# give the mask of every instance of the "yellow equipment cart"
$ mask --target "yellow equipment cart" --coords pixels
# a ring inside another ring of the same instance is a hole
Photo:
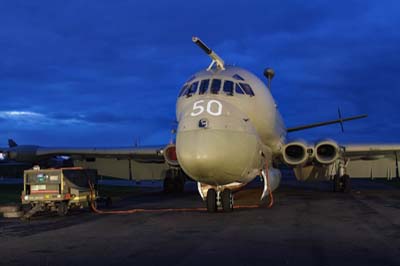
[[[22,205],[27,205],[31,207],[29,211],[25,214],[23,218],[27,219],[39,211],[56,211],[61,216],[65,216],[71,208],[80,208],[89,207],[91,202],[95,202],[97,195],[96,189],[91,191],[89,183],[97,187],[97,171],[92,169],[84,169],[80,167],[52,169],[41,169],[35,166],[33,169],[24,171],[24,189],[21,196]]]

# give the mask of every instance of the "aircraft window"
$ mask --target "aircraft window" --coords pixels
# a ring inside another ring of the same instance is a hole
[[[243,90],[242,89],[239,84],[236,83],[235,86],[235,92],[238,94],[243,94],[244,95],[245,94]]]
[[[240,83],[241,86],[247,95],[254,96],[254,93],[251,87],[249,87],[251,86],[245,83]]]
[[[223,91],[228,95],[233,96],[233,92],[234,84],[232,81],[226,81],[224,82]]]
[[[237,80],[241,80],[244,81],[244,77],[243,79],[240,75],[236,74],[232,76],[233,78]]]
[[[188,90],[187,95],[185,96],[189,97],[196,93],[198,85],[199,82],[197,81],[193,83],[192,83]]]
[[[218,94],[221,86],[221,80],[219,79],[213,79],[212,81],[211,88],[210,90],[212,94]]]
[[[211,80],[207,79],[206,80],[202,80],[200,84],[199,91],[199,93],[200,95],[205,94],[208,89],[209,85],[209,81]]]
[[[182,88],[180,92],[178,97],[180,97],[185,94],[185,92],[188,87],[188,86],[186,83]]]

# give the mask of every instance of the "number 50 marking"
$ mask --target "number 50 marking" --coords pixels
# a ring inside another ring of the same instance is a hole
[[[203,113],[205,110],[211,115],[216,116],[220,116],[222,113],[222,103],[216,100],[212,100],[208,101],[207,106],[206,104],[206,109],[204,108],[203,103],[206,101],[202,100],[200,100],[193,103],[193,111],[191,112],[191,116],[197,116]],[[213,107],[213,106],[217,106],[214,109]]]

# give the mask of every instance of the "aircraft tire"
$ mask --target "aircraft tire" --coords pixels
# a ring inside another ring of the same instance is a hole
[[[175,186],[173,181],[175,181],[170,177],[166,177],[164,180],[163,189],[164,187],[164,192],[167,193],[173,193],[175,190]]]
[[[221,194],[222,208],[224,212],[232,212],[233,210],[233,196],[231,190],[227,189],[225,189]]]
[[[207,211],[210,212],[216,212],[217,210],[217,194],[215,190],[216,189],[209,189],[207,192],[207,197],[206,201],[207,205]]]
[[[178,176],[176,177],[175,177],[173,181],[174,185],[174,192],[179,193],[183,193],[184,191],[185,180],[182,177]]]
[[[345,193],[349,193],[351,190],[351,180],[349,175],[344,175],[342,176],[343,184],[343,192]]]
[[[339,175],[335,175],[333,181],[333,191],[336,192],[340,192],[341,190],[341,184],[340,180],[341,182]]]
[[[166,175],[164,181],[164,185],[163,185],[165,194],[166,193],[182,193],[184,190],[185,180],[184,176],[181,175],[171,169],[169,169],[168,171],[167,169]]]

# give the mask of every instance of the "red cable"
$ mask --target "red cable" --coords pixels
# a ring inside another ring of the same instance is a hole
[[[93,212],[100,214],[122,214],[145,213],[168,212],[186,212],[201,211],[205,211],[208,209],[204,208],[176,208],[154,209],[149,209],[137,208],[125,210],[115,210],[105,211],[97,209],[95,205],[94,188],[93,184],[89,181],[89,185],[91,193],[90,198],[90,202],[91,202],[90,206]],[[266,175],[268,190],[270,198],[270,202],[267,208],[271,208],[273,204],[273,197],[272,192],[269,185],[269,181],[268,170]],[[259,208],[259,205],[239,205],[233,208],[236,209],[252,209]]]

